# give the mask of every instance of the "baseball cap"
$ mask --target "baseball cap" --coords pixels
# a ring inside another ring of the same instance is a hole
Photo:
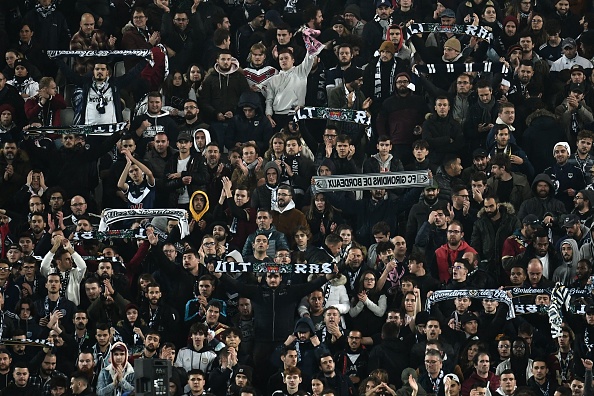
[[[486,150],[482,148],[478,148],[473,151],[473,158],[482,157],[488,157],[488,154]]]
[[[571,83],[570,86],[570,92],[573,92],[584,93],[585,91],[584,85],[579,83]]]
[[[376,8],[385,7],[387,7],[392,8],[393,6],[391,2],[392,1],[386,0],[380,0],[376,2]]]
[[[523,224],[535,227],[543,227],[542,223],[536,215],[532,214],[528,214],[523,218],[522,222]]]
[[[562,227],[566,228],[567,227],[571,227],[574,225],[579,223],[580,222],[580,218],[576,215],[574,214],[570,214],[566,216],[563,221]]]
[[[567,47],[576,48],[577,46],[576,42],[573,38],[569,37],[562,39],[561,48],[563,49]]]
[[[443,17],[454,18],[456,17],[455,13],[452,9],[446,8],[440,13],[439,17],[441,18]]]
[[[570,69],[572,74],[574,72],[580,71],[585,74],[585,70],[583,66],[578,64],[574,64]]]
[[[458,382],[460,385],[460,380],[458,376],[455,374],[452,373],[445,375],[444,380],[445,382],[445,379],[449,378],[454,381]]]
[[[438,189],[439,187],[439,186],[436,180],[434,178],[431,182],[431,184],[424,187],[425,190],[430,189]]]
[[[192,137],[187,133],[180,133],[177,138],[177,142],[182,141],[187,141],[191,142],[192,141]]]
[[[585,309],[585,313],[588,314],[593,315],[594,313],[594,305],[588,305]]]
[[[478,322],[478,317],[473,314],[468,312],[460,316],[460,323],[463,325],[473,320]]]

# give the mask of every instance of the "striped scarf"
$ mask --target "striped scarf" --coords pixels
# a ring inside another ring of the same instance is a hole
[[[391,69],[389,81],[390,81],[390,89],[388,93],[383,94],[382,91],[381,68],[382,60],[378,59],[376,66],[374,78],[375,83],[374,92],[374,98],[386,98],[390,96],[394,91],[394,85],[395,75],[397,63],[393,57],[393,64]]]

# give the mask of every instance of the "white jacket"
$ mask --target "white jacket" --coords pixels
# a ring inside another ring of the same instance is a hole
[[[83,279],[87,269],[87,265],[79,253],[75,252],[71,255],[75,265],[70,272],[69,282],[65,296],[77,306],[80,304],[80,284]],[[42,275],[46,278],[50,273],[54,273],[57,269],[51,267],[51,263],[54,257],[54,254],[50,250],[44,257],[42,261],[40,270]],[[61,276],[65,275],[62,271]]]
[[[184,368],[186,372],[195,369],[199,369],[208,374],[212,369],[217,356],[215,352],[210,349],[202,350],[202,352],[198,352],[189,347],[185,347],[179,350],[175,363],[175,366]]]
[[[350,309],[350,303],[345,286],[347,280],[345,275],[341,274],[340,277],[331,280],[322,286],[324,293],[325,294],[329,293],[324,305],[324,309],[333,306],[337,308],[342,316],[348,313]],[[308,296],[304,296],[298,308],[298,312],[300,317],[309,312]],[[327,293],[327,287],[331,288]],[[308,282],[312,280],[308,278]]]
[[[302,63],[286,71],[280,70],[278,74],[269,79],[266,84],[266,89],[268,93],[266,99],[266,115],[281,114],[287,114],[296,107],[305,105],[305,101],[307,86],[307,79],[313,65],[316,55],[311,55],[307,54]]]

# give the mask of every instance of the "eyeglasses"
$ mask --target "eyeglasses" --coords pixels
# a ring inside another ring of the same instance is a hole
[[[73,140],[76,138],[73,136],[63,136],[63,140]]]
[[[575,195],[574,200],[583,200],[584,198],[580,196],[576,196]]]
[[[279,254],[275,256],[278,258],[289,258],[291,257],[290,254]]]
[[[460,234],[461,232],[461,230],[447,230],[447,233],[454,234]]]
[[[187,110],[197,109],[197,106],[186,106],[182,109]]]
[[[510,346],[508,345],[499,345],[498,348],[501,349],[510,349]]]
[[[63,200],[63,197],[59,197],[53,196],[55,197],[50,197],[50,200],[53,201],[58,201]]]
[[[9,267],[0,267],[0,271],[6,272],[4,271],[9,271],[13,268]]]
[[[204,246],[211,247],[215,245],[215,242],[206,242],[205,241]]]
[[[453,266],[454,269],[459,270],[465,269],[465,267],[463,266]]]
[[[396,81],[396,85],[408,85],[409,83],[409,81]]]
[[[526,347],[522,345],[518,345],[520,346],[513,346],[513,349],[526,349]]]
[[[323,137],[330,139],[333,139],[337,137],[337,135],[324,134]]]

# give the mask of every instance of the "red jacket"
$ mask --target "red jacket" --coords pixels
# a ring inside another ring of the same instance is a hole
[[[461,396],[470,396],[470,391],[473,385],[478,382],[483,382],[488,383],[488,387],[492,395],[495,395],[497,390],[500,386],[500,378],[492,372],[490,370],[486,380],[478,375],[475,370],[469,378],[464,381],[461,387]]]
[[[437,269],[438,269],[439,280],[442,282],[446,282],[450,280],[451,277],[449,269],[453,267],[454,262],[466,252],[472,252],[476,254],[476,250],[471,247],[467,242],[461,241],[459,248],[455,250],[450,249],[447,243],[438,248],[435,253]]]

